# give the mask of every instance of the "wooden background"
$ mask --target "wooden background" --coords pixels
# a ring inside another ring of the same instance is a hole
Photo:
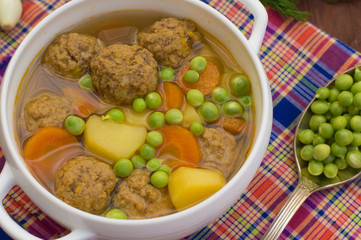
[[[337,3],[328,3],[323,0],[300,0],[297,6],[300,10],[309,12],[310,16],[308,17],[308,21],[329,34],[356,50],[361,52],[361,0],[356,0],[348,1],[344,0]]]

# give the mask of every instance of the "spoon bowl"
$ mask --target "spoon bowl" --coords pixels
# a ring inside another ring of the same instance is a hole
[[[305,200],[314,192],[334,187],[351,181],[361,175],[361,168],[356,169],[349,166],[342,170],[338,170],[337,176],[333,178],[327,178],[322,174],[318,176],[314,176],[309,173],[307,167],[307,162],[303,160],[300,155],[300,152],[303,145],[298,138],[300,132],[305,129],[309,129],[309,122],[313,114],[311,110],[311,105],[316,99],[315,97],[309,104],[300,117],[295,133],[294,150],[299,182],[295,189],[266,232],[261,240],[274,240],[279,237],[290,220]],[[346,74],[354,76],[355,71],[359,69],[360,66],[356,66],[347,70],[339,75]],[[330,89],[334,87],[337,76],[336,76],[325,86]]]

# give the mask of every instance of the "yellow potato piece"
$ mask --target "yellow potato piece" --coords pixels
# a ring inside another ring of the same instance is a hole
[[[189,127],[192,123],[196,121],[202,123],[203,123],[203,120],[199,114],[194,107],[187,103],[186,102],[185,107],[183,113],[183,123],[184,127]]]
[[[84,137],[84,143],[86,148],[90,151],[98,155],[114,162],[122,158],[129,158],[145,143],[147,131],[146,127],[134,126],[123,123],[118,123],[114,121],[110,120],[101,120],[101,116],[94,115],[89,117],[87,121],[85,126]]]
[[[184,167],[180,167],[172,172],[170,178],[168,185],[169,192],[172,202],[176,209],[181,210],[188,208],[204,200],[212,195],[220,189],[227,183],[223,175],[219,172],[215,170],[208,169],[194,168]]]

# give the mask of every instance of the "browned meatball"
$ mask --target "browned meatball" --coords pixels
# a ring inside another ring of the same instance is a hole
[[[69,160],[60,168],[55,172],[55,191],[58,198],[70,205],[74,207],[93,214],[100,214],[104,212],[110,199],[110,194],[116,186],[118,179],[115,174],[110,165],[103,162],[99,161],[92,157],[86,156],[79,156]]]
[[[168,66],[176,68],[184,58],[188,57],[192,51],[192,46],[194,42],[200,42],[201,38],[201,35],[198,31],[195,24],[188,20],[179,20],[171,17],[169,18],[164,18],[138,33],[138,40],[140,45],[146,48],[154,54],[154,56],[159,62],[162,65]]]
[[[72,107],[69,101],[65,98],[57,95],[53,93],[47,92],[48,93],[43,93],[37,96],[31,100],[25,105],[24,112],[24,116],[25,126],[28,131],[33,134],[41,128],[43,127],[50,126],[62,127],[64,121],[66,117],[72,113]]]
[[[148,50],[136,45],[131,46],[123,44],[109,46],[101,50],[98,56],[95,57],[91,62],[91,73],[94,85],[104,101],[113,104],[130,104],[135,98],[143,96],[156,89],[158,80],[157,73],[157,64],[152,55]]]
[[[154,187],[149,183],[150,173],[148,170],[142,169],[135,169],[129,177],[125,179],[120,183],[112,200],[112,207],[124,209],[129,218],[149,218],[161,216],[169,214],[173,212],[174,208],[169,196],[167,188],[158,189]]]
[[[232,171],[236,154],[236,143],[234,138],[231,134],[227,132],[222,128],[205,128],[204,132],[200,139],[204,159],[200,166],[201,167],[219,170],[223,174],[226,179]]]
[[[90,61],[104,46],[102,42],[94,37],[85,34],[73,33],[67,33],[61,35],[54,40],[47,49],[44,55],[43,59],[43,63],[53,71],[58,74],[64,77],[71,78],[75,79],[80,77],[86,73],[89,69],[89,65]]]

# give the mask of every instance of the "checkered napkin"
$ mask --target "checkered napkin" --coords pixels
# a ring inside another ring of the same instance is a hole
[[[300,22],[292,19],[284,19],[275,12],[269,9],[269,21],[266,33],[259,55],[261,61],[269,79],[273,98],[274,115],[272,132],[270,142],[262,163],[253,180],[247,189],[234,206],[229,209],[225,214],[208,226],[184,239],[260,239],[288,198],[289,194],[294,190],[298,182],[292,145],[298,119],[301,113],[311,100],[317,88],[326,84],[332,77],[357,64],[361,64],[361,55],[349,47],[309,23]],[[361,239],[361,178],[337,188],[319,192],[312,194],[300,208],[281,235],[280,239]],[[60,226],[51,219],[36,206],[31,201],[17,185],[2,202],[12,217],[23,227],[33,234],[44,239],[54,238],[67,234],[68,230]],[[13,53],[18,45],[35,24],[49,13],[66,2],[59,0],[32,0],[25,3],[22,19],[15,29],[7,35],[0,31],[0,81],[7,65]],[[252,28],[253,18],[242,6],[239,2],[231,0],[203,0],[208,4],[222,13],[228,18],[248,37]],[[5,161],[0,150],[0,169]]]

